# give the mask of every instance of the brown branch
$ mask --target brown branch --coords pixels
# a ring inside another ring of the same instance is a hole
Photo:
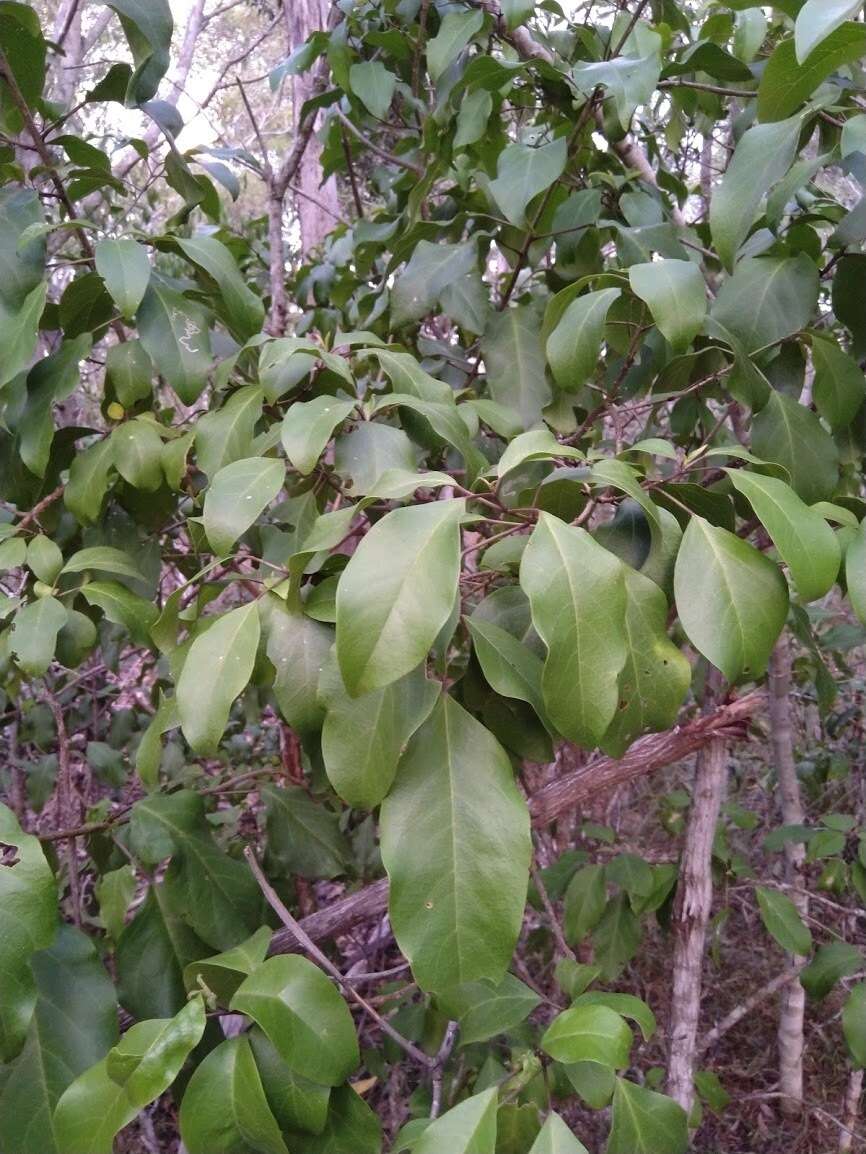
[[[528,800],[533,826],[546,825],[591,797],[640,778],[656,770],[672,764],[697,751],[719,736],[742,740],[747,722],[765,706],[766,698],[762,691],[755,691],[689,723],[662,734],[649,735],[638,740],[620,760],[598,756],[584,766],[546,785]],[[384,878],[302,919],[301,928],[315,942],[341,935],[362,921],[385,914],[388,903],[388,880]],[[275,933],[270,953],[296,952],[303,945],[289,928]]]
[[[424,177],[425,171],[421,165],[410,161],[381,147],[358,128],[352,122],[338,107],[333,110],[335,116],[340,120],[341,124],[369,149],[381,158],[420,177]]]
[[[26,527],[32,522],[37,521],[42,512],[53,504],[63,495],[65,486],[60,485],[40,501],[28,512],[23,517],[16,527],[19,530]]]

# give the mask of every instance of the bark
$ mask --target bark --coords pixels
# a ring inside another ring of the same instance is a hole
[[[638,740],[621,760],[597,756],[579,769],[544,787],[528,800],[534,826],[546,825],[600,792],[637,779],[655,770],[674,763],[715,741],[719,737],[743,739],[745,725],[764,705],[765,698],[762,692],[754,692],[690,723],[665,733],[648,736]],[[388,909],[388,879],[382,879],[302,919],[301,926],[314,941],[337,936],[363,921],[381,915]],[[302,947],[289,930],[280,930],[273,937],[270,953],[292,952]]]
[[[770,721],[772,750],[777,776],[781,818],[784,825],[803,824],[804,818],[795,763],[790,695],[791,675],[791,658],[789,641],[784,634],[775,648],[770,664],[768,708]],[[782,1112],[796,1115],[802,1107],[805,992],[800,983],[790,983],[782,989],[778,1030],[779,1068]],[[802,918],[808,914],[808,900],[803,883],[805,848],[802,844],[789,842],[785,846],[786,880],[791,887],[790,896]],[[785,969],[798,968],[804,961],[789,954]]]
[[[722,738],[714,738],[698,757],[673,919],[675,942],[674,950],[667,1093],[688,1112],[692,1107],[702,986],[702,972],[706,934],[713,898],[711,866],[713,841],[725,788],[727,769],[727,742]]]
[[[323,184],[321,160],[322,147],[314,133],[310,138],[297,174],[295,208],[299,223],[302,254],[306,255],[319,246],[339,218],[339,204],[335,179],[332,175]],[[286,8],[290,51],[296,49],[316,30],[326,28],[328,23],[327,6],[323,0],[295,0]],[[292,78],[293,129],[297,135],[303,106],[316,92],[315,76],[311,71]]]
[[[864,1074],[863,1069],[855,1070],[851,1069],[846,1095],[843,1125],[840,1134],[838,1149],[841,1154],[847,1154],[854,1149],[854,1141],[856,1134],[860,1111],[860,1100],[862,1095]]]
[[[58,54],[52,79],[52,98],[65,105],[71,105],[78,80],[77,66],[82,62],[85,46],[82,34],[81,7],[80,0],[65,0],[58,9],[51,37],[63,50],[63,54]]]

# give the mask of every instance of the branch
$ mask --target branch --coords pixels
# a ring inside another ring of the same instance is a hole
[[[744,738],[744,729],[751,717],[764,707],[766,698],[762,690],[754,692],[674,730],[638,739],[621,760],[601,756],[593,759],[585,766],[546,785],[528,800],[533,825],[542,826],[548,824],[593,796],[638,779],[656,770],[672,764],[704,747],[716,737],[723,736],[736,740]],[[319,941],[341,935],[362,921],[385,914],[388,904],[388,879],[384,878],[302,919],[300,927],[310,939]],[[274,934],[270,953],[295,952],[303,948],[303,942],[288,928]]]
[[[340,121],[354,136],[379,157],[420,177],[424,176],[425,171],[422,166],[388,151],[382,148],[353,124],[351,120],[338,108],[335,108],[334,113]]]

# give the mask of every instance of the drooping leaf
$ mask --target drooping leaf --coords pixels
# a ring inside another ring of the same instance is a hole
[[[209,411],[200,418],[195,429],[195,442],[198,465],[210,480],[225,466],[244,458],[249,458],[252,450],[255,426],[262,413],[263,391],[257,384],[242,387],[232,394],[219,409]]]
[[[331,1088],[314,1082],[298,1074],[286,1065],[275,1046],[261,1030],[255,1027],[249,1032],[249,1040],[267,1101],[281,1130],[285,1133],[294,1130],[304,1131],[304,1141],[309,1141],[310,1134],[321,1135],[326,1125],[332,1093]]]
[[[32,677],[42,676],[48,669],[54,657],[58,634],[67,622],[68,616],[65,606],[53,596],[45,596],[27,604],[15,614],[10,641],[10,647],[23,671]]]
[[[459,525],[465,509],[465,501],[456,499],[406,507],[389,512],[362,540],[340,579],[337,594],[337,655],[345,687],[352,697],[389,685],[420,665],[450,614],[454,603],[459,565]]]
[[[866,1068],[866,983],[860,983],[851,990],[842,1009],[842,1022],[843,1032],[854,1069]]]
[[[381,807],[381,854],[390,879],[390,913],[393,930],[421,988],[437,990],[484,978],[497,982],[503,978],[517,938],[525,899],[530,848],[527,809],[516,787],[508,758],[493,736],[449,696],[443,696],[411,741],[398,767],[395,785]],[[426,846],[424,855],[416,853],[419,842]]]
[[[343,1082],[358,1064],[359,1054],[353,1021],[345,1002],[330,979],[313,963],[302,957],[285,955],[268,958],[244,980],[233,996],[231,1008],[253,1018],[271,1041],[285,1063],[293,1070],[318,1083],[335,1086]]]
[[[334,630],[283,602],[271,593],[261,605],[267,657],[275,669],[273,691],[281,714],[294,729],[301,733],[320,729],[326,711],[318,697],[319,681],[334,642]]]
[[[177,243],[184,255],[207,275],[217,287],[219,305],[223,309],[228,326],[240,341],[247,340],[261,330],[264,319],[264,308],[260,299],[246,284],[228,248],[213,236],[198,234],[191,237],[178,237]]]
[[[481,10],[460,12],[449,12],[442,19],[437,35],[430,40],[426,47],[427,67],[432,80],[436,82],[472,39],[481,29],[485,14]]]
[[[132,106],[151,99],[156,93],[159,83],[169,66],[169,55],[173,29],[173,22],[168,0],[150,0],[146,5],[137,0],[110,0],[109,5],[119,17],[133,55],[135,68],[128,81],[125,101]]]
[[[382,1154],[382,1126],[377,1116],[350,1083],[333,1090],[330,1096],[327,1116],[321,1133],[311,1135],[289,1131],[287,1137],[293,1151],[302,1151],[306,1154],[337,1154],[341,1151],[350,1151],[354,1154]]]
[[[183,968],[196,958],[207,957],[212,951],[171,907],[163,885],[151,887],[142,904],[119,938],[116,954],[119,1000],[139,1021],[151,1017],[168,1017],[179,1011],[186,1000],[186,991],[183,980]]]
[[[364,61],[352,65],[349,71],[349,79],[351,90],[360,100],[364,106],[371,114],[379,119],[385,119],[392,99],[396,83],[396,76],[386,68],[381,61]]]
[[[840,940],[818,948],[813,959],[800,973],[800,982],[810,997],[819,1000],[827,996],[839,980],[856,972],[866,964],[866,956],[852,944]]]
[[[814,369],[813,396],[819,413],[835,431],[846,428],[856,416],[866,398],[866,378],[856,361],[842,350],[835,340],[813,336],[811,344]]]
[[[617,678],[627,658],[624,620],[626,607],[625,582],[621,563],[592,539],[585,530],[568,526],[550,514],[542,513],[523,555],[519,582],[530,601],[534,626],[548,649],[542,676],[542,690],[547,713],[559,732],[577,743],[590,748],[598,744],[614,715],[617,705]]]
[[[495,401],[519,414],[525,428],[529,429],[541,419],[542,409],[551,401],[552,393],[545,376],[545,357],[540,335],[540,322],[535,309],[527,305],[520,305],[493,315],[484,333],[482,347],[490,393]]]

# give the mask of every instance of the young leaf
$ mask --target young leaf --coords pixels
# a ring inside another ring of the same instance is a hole
[[[363,538],[342,575],[337,590],[336,646],[342,678],[349,694],[355,696],[391,684],[421,664],[453,608],[459,567],[459,526],[465,510],[464,500],[447,500],[396,509],[385,516]]]
[[[689,1145],[687,1115],[682,1108],[670,1098],[618,1077],[613,1098],[612,1122],[606,1154],[685,1154]]]
[[[181,1138],[190,1154],[289,1154],[267,1102],[247,1036],[242,1035],[224,1041],[208,1054],[193,1074],[184,1094],[179,1117]]]
[[[695,647],[732,682],[744,676],[753,681],[763,674],[773,648],[786,620],[788,608],[787,586],[777,566],[741,538],[694,515],[684,534],[675,569],[675,595],[677,608],[684,630]]]
[[[775,478],[745,471],[728,469],[727,473],[736,489],[746,497],[772,539],[780,555],[788,566],[801,599],[807,602],[822,598],[835,583],[841,561],[841,551],[836,535],[823,516],[808,507],[786,483]]]
[[[549,717],[559,732],[578,744],[591,748],[599,743],[614,715],[617,705],[617,678],[628,656],[624,624],[626,604],[624,572],[621,563],[591,538],[585,530],[572,527],[543,512],[522,557],[519,582],[529,598],[534,626],[548,649],[542,677],[542,692]]]
[[[282,955],[269,958],[256,968],[240,985],[232,998],[231,1009],[251,1016],[265,1033],[289,1068],[318,1083],[335,1086],[343,1082],[359,1063],[359,1051],[352,1017],[342,997],[328,977],[313,963],[302,957]]]
[[[208,752],[216,748],[226,727],[232,703],[246,686],[251,676],[260,634],[258,607],[253,601],[215,619],[208,629],[196,636],[186,657],[177,685],[177,702],[183,733],[192,748],[198,752]]]
[[[236,461],[218,470],[206,492],[203,510],[203,522],[207,538],[216,554],[227,554],[239,537],[249,529],[263,511],[280,494],[285,478],[285,465],[281,460],[259,457],[253,457]]]
[[[381,855],[390,879],[390,914],[394,932],[421,988],[438,991],[482,977],[497,982],[503,978],[518,935],[526,895],[530,849],[528,816],[525,802],[516,787],[509,759],[491,734],[448,695],[443,697],[410,742],[398,769],[394,786],[381,807]],[[420,843],[426,846],[423,856],[416,852]]]
[[[786,950],[796,956],[807,956],[812,951],[812,935],[790,898],[775,890],[758,887],[756,893],[759,908],[764,926],[774,939]]]

